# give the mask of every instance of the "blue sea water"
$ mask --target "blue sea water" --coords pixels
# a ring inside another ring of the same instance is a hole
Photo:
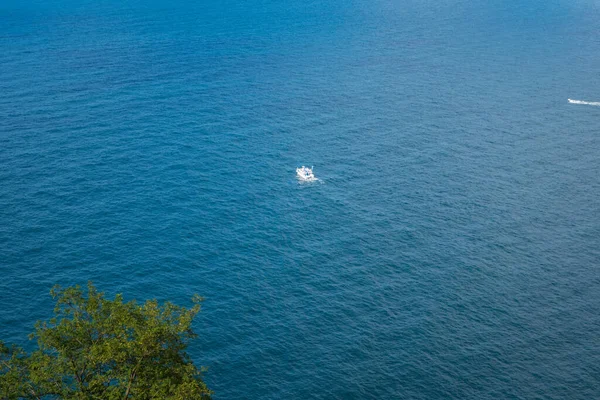
[[[49,318],[53,305],[48,290],[55,284],[83,284],[90,279],[110,296],[123,291],[125,298],[171,300],[186,306],[195,292],[207,298],[195,329],[201,335],[189,350],[198,364],[209,367],[205,377],[216,399],[591,399],[600,397],[600,106],[568,104],[567,98],[600,102],[600,4],[594,0],[467,1],[463,0],[291,0],[117,1],[5,1],[0,2],[0,339],[23,345],[36,320]],[[295,167],[312,164],[320,182],[301,184],[295,178]]]

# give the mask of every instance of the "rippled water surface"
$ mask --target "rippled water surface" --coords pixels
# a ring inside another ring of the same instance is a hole
[[[53,305],[47,291],[56,283],[67,285],[91,280],[110,295],[123,291],[127,298],[172,300],[186,305],[194,292],[207,297],[196,330],[201,334],[191,351],[197,362],[210,368],[205,376],[217,399],[355,399],[592,399],[600,396],[600,107],[567,102],[568,98],[591,103],[600,101],[600,5],[594,0],[469,1],[329,0],[324,1],[208,0],[192,5],[182,1],[6,1],[0,7],[0,338],[21,344],[37,319],[49,317]],[[294,176],[297,165],[313,165],[319,182],[299,184]]]

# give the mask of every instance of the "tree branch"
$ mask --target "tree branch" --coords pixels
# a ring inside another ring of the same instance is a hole
[[[36,392],[35,392],[31,386],[32,385],[28,385],[30,386],[30,391],[33,396],[38,400],[41,400],[41,397],[38,396]]]
[[[127,400],[129,396],[132,385],[136,377],[136,371],[139,365],[139,362],[134,368],[131,373],[128,385],[124,396],[124,400]]]

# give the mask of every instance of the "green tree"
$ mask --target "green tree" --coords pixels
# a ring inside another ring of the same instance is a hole
[[[193,297],[194,306],[188,309],[168,302],[161,305],[154,299],[138,305],[135,301],[124,302],[120,294],[110,301],[89,282],[87,292],[78,286],[66,288],[55,287],[50,293],[56,299],[55,316],[49,322],[38,322],[30,339],[37,339],[38,349],[29,354],[15,346],[9,347],[0,341],[0,399],[100,399],[105,400],[122,399],[168,399],[173,400],[196,399],[209,399],[211,393],[202,380],[201,370],[195,367],[186,351],[189,341],[197,336],[191,329],[192,321],[199,311],[201,298]]]

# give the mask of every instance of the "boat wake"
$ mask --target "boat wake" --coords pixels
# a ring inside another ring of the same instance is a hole
[[[590,105],[595,106],[600,106],[600,102],[590,102],[579,100],[568,99],[568,102],[572,104]]]

